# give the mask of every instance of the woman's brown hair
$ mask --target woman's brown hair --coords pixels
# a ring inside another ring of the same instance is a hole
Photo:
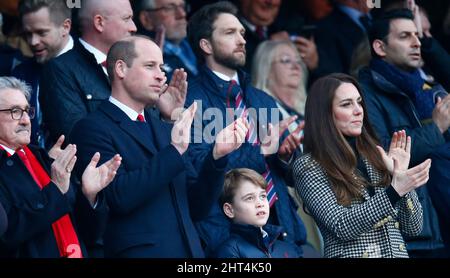
[[[375,133],[369,122],[366,107],[360,86],[354,78],[345,74],[336,73],[318,79],[312,86],[307,98],[305,110],[304,147],[305,153],[310,153],[315,160],[324,168],[330,180],[338,201],[342,205],[349,205],[353,199],[360,199],[362,196],[361,189],[366,183],[363,178],[354,174],[357,164],[357,158],[352,148],[343,135],[336,127],[333,118],[333,100],[339,86],[344,83],[351,83],[356,87],[361,96],[362,100],[361,104],[364,111],[363,125],[361,135],[356,138],[356,149],[361,156],[367,159],[372,166],[382,175],[382,181],[376,186],[388,186],[391,182],[391,177],[376,147],[378,143]]]

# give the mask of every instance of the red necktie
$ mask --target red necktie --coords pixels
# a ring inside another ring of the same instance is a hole
[[[139,114],[137,117],[137,121],[141,122],[145,122],[145,120],[142,114]]]
[[[102,62],[101,61],[100,65],[105,68],[107,68],[107,61],[106,60]]]

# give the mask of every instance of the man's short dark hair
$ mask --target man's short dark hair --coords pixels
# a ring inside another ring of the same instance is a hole
[[[56,25],[60,25],[67,19],[71,19],[71,9],[67,5],[66,1],[62,0],[20,0],[18,5],[19,15],[21,19],[27,14],[38,11],[42,8],[47,8],[49,12],[49,16],[51,21]]]
[[[200,63],[204,63],[205,61],[204,53],[203,52],[199,45],[200,39],[211,39],[213,31],[213,25],[216,20],[220,14],[227,13],[232,15],[237,16],[237,9],[235,5],[229,2],[225,1],[221,1],[216,3],[203,6],[202,8],[193,14],[188,23],[187,30],[187,37],[190,44],[197,58]]]
[[[412,13],[409,9],[397,9],[395,10],[388,11],[381,15],[375,20],[373,22],[369,32],[369,38],[371,47],[372,57],[378,57],[374,50],[372,45],[375,40],[381,40],[387,44],[387,37],[390,32],[390,24],[393,20],[398,19],[405,19],[414,20],[414,17]]]
[[[107,55],[107,72],[111,83],[114,79],[114,70],[116,62],[119,60],[123,60],[129,69],[132,66],[134,61],[137,57],[136,46],[136,41],[139,39],[144,39],[154,42],[150,37],[143,35],[132,35],[134,36],[119,41],[113,44],[109,51]]]

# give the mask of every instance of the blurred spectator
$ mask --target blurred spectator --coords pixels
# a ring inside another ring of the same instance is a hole
[[[18,11],[17,9],[19,0],[5,0],[0,2],[0,12],[12,15],[18,15]]]
[[[104,0],[84,0],[78,15],[80,23],[82,36],[79,40],[75,40],[74,49],[52,60],[45,66],[42,75],[46,77],[41,80],[41,101],[43,112],[43,120],[50,133],[50,141],[54,143],[61,134],[68,135],[76,122],[97,108],[99,104],[110,96],[110,86],[106,70],[106,54],[113,43],[136,32],[136,27],[132,20],[133,14],[129,0],[118,0],[114,1]]]
[[[318,28],[315,34],[315,40],[319,54],[319,66],[312,74],[313,79],[335,72],[349,73],[352,54],[361,41],[367,37],[367,30],[370,26],[371,18],[366,0],[336,0],[333,12],[318,23]]]
[[[247,59],[245,67],[246,71],[250,71],[254,54],[259,43],[268,39],[277,40],[286,40],[291,39],[298,49],[308,69],[312,70],[316,68],[318,63],[318,58],[316,46],[312,37],[305,37],[300,31],[302,23],[297,24],[297,22],[292,26],[288,24],[280,26],[272,26],[279,13],[279,11],[282,0],[239,0],[240,14],[239,18],[244,26],[246,31],[245,35],[247,55]],[[296,20],[302,20],[298,18]]]
[[[135,18],[138,23],[138,33],[151,36],[158,43],[163,51],[164,59],[164,69],[170,81],[174,69],[183,68],[188,74],[188,78],[195,76],[198,72],[196,58],[186,38],[186,29],[187,25],[186,16],[189,11],[188,6],[184,0],[138,0],[133,2]]]
[[[292,42],[283,40],[277,41],[266,41],[260,44],[257,49],[253,60],[252,75],[252,82],[255,87],[265,92],[274,97],[277,101],[277,105],[281,112],[284,119],[294,115],[298,115],[298,121],[303,119],[306,95],[307,70],[295,46]]]
[[[45,148],[45,128],[42,122],[42,112],[39,100],[40,87],[39,82],[41,75],[43,65],[53,58],[58,56],[72,49],[74,44],[72,38],[69,33],[71,29],[71,11],[67,6],[65,2],[58,0],[21,0],[19,3],[19,12],[22,25],[23,33],[34,55],[34,57],[17,66],[13,71],[13,76],[25,81],[30,85],[32,89],[30,101],[30,105],[35,108],[36,116],[32,121],[32,126],[31,143],[40,147]]]
[[[371,49],[373,58],[369,66],[361,70],[359,76],[360,83],[363,88],[368,105],[368,114],[384,148],[387,149],[391,141],[390,134],[401,129],[406,129],[408,135],[412,137],[411,165],[416,165],[429,158],[435,148],[445,144],[445,134],[450,125],[450,110],[446,106],[450,101],[450,96],[446,96],[445,90],[438,84],[427,83],[422,77],[419,70],[423,63],[421,56],[421,43],[418,36],[418,30],[413,20],[413,15],[410,10],[403,9],[387,12],[374,22],[370,34]],[[426,187],[421,187],[417,192],[420,197],[424,212],[424,226],[421,235],[415,238],[406,238],[408,245],[408,251],[412,257],[420,257],[441,256],[443,244],[439,231],[436,213],[431,203]],[[438,162],[433,160],[433,164]]]
[[[358,78],[359,71],[363,68],[368,66],[372,58],[370,48],[370,43],[368,39],[369,38],[364,38],[358,45],[353,52],[350,65],[350,69],[349,71],[351,76],[355,77],[353,78]]]

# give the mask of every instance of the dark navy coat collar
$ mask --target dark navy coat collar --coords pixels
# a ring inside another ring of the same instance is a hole
[[[142,130],[121,110],[116,106],[108,101],[106,101],[98,108],[114,121],[127,133],[131,136],[153,154],[157,154],[157,148],[163,146],[168,143],[162,142],[164,136],[158,136],[155,134],[161,134],[161,130],[165,130],[169,127],[164,125],[159,119],[157,119],[146,111],[145,112],[145,118],[154,136],[153,140],[149,140],[148,135],[142,133]],[[152,144],[152,141],[156,144],[156,146]]]

